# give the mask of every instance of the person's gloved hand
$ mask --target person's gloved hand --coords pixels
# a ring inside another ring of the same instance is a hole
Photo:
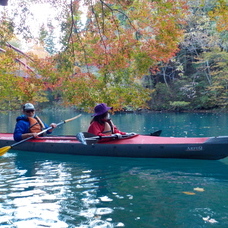
[[[126,133],[127,136],[133,136],[138,134],[134,132],[129,132],[131,133]]]
[[[52,123],[51,122],[50,127],[51,127],[53,128],[47,131],[52,132],[55,127],[56,129],[57,125],[56,123]]]
[[[32,137],[33,136],[34,138],[38,138],[40,136],[36,133],[30,133]]]
[[[55,128],[57,127],[57,124],[56,123],[52,123],[51,122],[50,127]]]
[[[115,136],[117,139],[122,139],[123,137],[120,133],[116,133]]]

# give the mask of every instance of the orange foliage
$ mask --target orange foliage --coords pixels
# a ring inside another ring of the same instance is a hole
[[[142,87],[139,79],[150,71],[156,70],[158,62],[168,62],[175,54],[178,50],[179,43],[182,39],[184,31],[180,28],[185,21],[185,17],[187,13],[187,6],[185,0],[176,1],[172,0],[153,1],[149,0],[138,1],[126,0],[122,1],[116,0],[101,1],[87,1],[84,3],[87,10],[87,22],[83,30],[70,20],[79,14],[72,6],[71,16],[69,16],[69,23],[76,32],[71,34],[69,48],[65,54],[69,55],[67,61],[72,61],[72,66],[76,61],[82,66],[88,66],[84,71],[78,74],[76,78],[65,77],[62,89],[65,98],[68,103],[85,106],[85,104],[92,106],[97,102],[105,102],[114,106],[118,109],[125,106],[129,105],[133,107],[147,107],[146,103],[150,98],[150,91]],[[74,57],[72,59],[72,52]]]
[[[31,101],[37,100],[42,101],[46,99],[43,91],[48,89],[60,94],[67,105],[76,105],[79,107],[92,107],[97,102],[105,102],[119,109],[125,106],[140,107],[147,107],[147,102],[150,98],[151,91],[142,87],[139,79],[149,72],[157,69],[158,62],[168,62],[175,54],[178,50],[179,43],[182,39],[184,31],[180,27],[185,21],[185,17],[188,13],[187,5],[185,0],[133,0],[109,0],[105,1],[101,0],[94,1],[90,0],[84,2],[87,12],[87,22],[84,29],[77,23],[80,17],[79,6],[80,1],[72,1],[68,11],[66,25],[64,32],[66,35],[64,42],[68,43],[68,47],[60,54],[52,57],[44,56],[43,52],[35,53],[40,55],[44,58],[39,58],[32,53],[34,61],[28,61],[29,69],[22,68],[28,76],[24,79],[18,78],[18,88],[21,93],[20,99]],[[13,62],[15,58],[22,58],[15,52],[12,57],[8,56]],[[79,63],[79,69],[75,70],[75,63]]]
[[[146,73],[150,67],[155,67],[159,61],[167,62],[178,50],[178,44],[182,38],[183,34],[183,30],[180,29],[180,25],[184,23],[184,19],[186,11],[186,5],[185,1],[176,1],[172,0],[164,1],[117,1],[98,1],[96,5],[92,6],[92,10],[87,14],[91,21],[87,25],[86,30],[74,37],[74,42],[78,42],[77,40],[80,36],[80,41],[86,44],[85,48],[87,53],[87,62],[98,67],[99,69],[104,68],[110,71],[114,71],[117,69],[124,69],[127,67],[133,67],[138,55],[144,54],[147,58],[147,62],[146,64],[134,69],[141,76]],[[121,6],[124,6],[124,11],[122,10]]]

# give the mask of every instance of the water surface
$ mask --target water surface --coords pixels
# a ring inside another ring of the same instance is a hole
[[[173,159],[150,159],[128,158],[96,157],[51,154],[17,151],[12,150],[0,158],[0,226],[10,228],[39,227],[68,228],[102,228],[106,227],[149,228],[173,227],[184,228],[228,227],[228,159],[217,161]],[[226,122],[227,114],[148,114],[120,114],[113,116],[113,120],[121,130],[130,132],[147,133],[162,129],[162,136],[195,136],[199,137],[206,136],[227,135]],[[73,135],[77,132],[86,130],[90,119],[90,114],[84,114],[80,118],[55,130],[55,134],[68,134]],[[56,122],[78,115],[73,111],[65,111],[54,112],[46,111],[39,114],[47,123]],[[15,124],[15,118],[19,113],[11,113],[7,115],[0,115],[0,124],[2,132],[12,132]]]

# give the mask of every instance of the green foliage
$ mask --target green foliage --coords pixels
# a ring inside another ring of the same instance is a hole
[[[170,102],[170,107],[171,105],[172,109],[179,112],[184,110],[187,109],[188,109],[188,107],[190,103],[191,102],[179,101],[173,101],[175,102]]]
[[[216,106],[221,107],[227,107],[228,103],[228,77],[227,73],[228,69],[228,53],[223,51],[213,50],[215,51],[209,52],[204,54],[204,58],[208,59],[211,71],[212,83],[208,87],[208,92],[209,90],[211,95],[210,98],[211,102],[215,104]]]
[[[13,22],[9,20],[3,19],[0,18],[1,21],[0,26],[0,45],[3,45],[5,41],[6,42],[12,39],[14,35],[13,33],[14,31],[14,24]]]
[[[47,102],[51,99],[56,99],[64,105],[75,106],[89,111],[98,102],[104,102],[115,107],[116,111],[124,107],[139,108],[149,108],[156,110],[208,109],[217,108],[227,108],[228,92],[227,66],[228,56],[228,32],[227,28],[228,10],[224,0],[188,1],[188,6],[182,1],[167,0],[155,1],[146,0],[122,1],[115,0],[107,1],[83,1],[87,13],[87,21],[83,27],[80,18],[85,15],[81,11],[82,1],[71,1],[69,5],[63,0],[37,0],[29,1],[21,0],[13,12],[7,14],[7,9],[1,14],[0,31],[0,91],[2,107],[12,109],[17,106],[16,102]],[[25,39],[35,38],[52,56],[48,58],[38,58],[38,56],[28,54],[7,45],[18,33]],[[39,29],[39,34],[35,35],[31,32],[29,22],[34,14],[30,10],[31,4],[45,3],[55,8],[56,18],[47,20]],[[56,26],[55,19],[59,23],[57,27],[61,30],[59,39],[62,49],[58,54],[55,48],[56,42],[55,32]],[[17,72],[22,72],[27,77],[19,77]]]
[[[163,83],[158,83],[156,86],[154,93],[152,93],[151,99],[149,103],[149,107],[153,110],[157,110],[161,111],[164,110],[168,110],[170,107],[170,101],[172,98],[172,90]]]

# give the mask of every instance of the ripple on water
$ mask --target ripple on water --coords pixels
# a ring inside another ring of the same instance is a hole
[[[59,156],[58,160],[55,155],[47,156],[37,153],[24,156],[10,156],[1,158],[0,183],[0,226],[7,228],[20,228],[24,227],[37,228],[41,227],[66,228],[88,228],[129,227],[133,228],[146,227],[149,223],[158,228],[163,224],[171,228],[177,224],[180,228],[184,228],[183,224],[189,224],[193,227],[197,224],[202,227],[206,224],[213,225],[212,221],[224,228],[227,224],[227,208],[226,204],[227,198],[227,164],[194,161],[179,161],[162,160],[134,159],[90,158],[67,156]],[[194,192],[194,195],[182,193],[184,192]],[[204,191],[196,191],[195,189],[204,189]]]

